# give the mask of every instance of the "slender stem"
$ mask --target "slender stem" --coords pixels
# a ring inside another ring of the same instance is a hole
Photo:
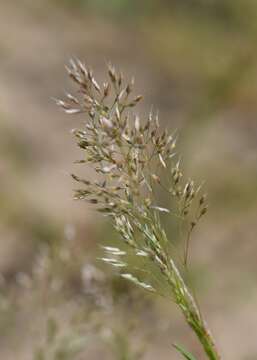
[[[221,360],[221,358],[216,347],[215,342],[201,314],[196,302],[193,297],[186,285],[175,263],[171,259],[171,270],[168,277],[169,281],[172,286],[175,301],[180,308],[187,322],[192,329],[195,333],[199,340],[206,354],[210,360]]]
[[[152,230],[162,247],[155,247],[154,250],[155,256],[153,257],[153,261],[158,258],[157,264],[165,277],[172,291],[173,299],[182,312],[187,322],[198,338],[209,360],[221,360],[221,358],[216,347],[215,342],[202,315],[197,302],[187,286],[176,264],[172,258],[170,258],[165,250],[164,245],[167,239],[164,232],[158,233],[158,225],[156,231]],[[139,227],[140,229],[146,236],[151,238],[151,235],[147,234]],[[152,219],[155,224],[157,219]]]

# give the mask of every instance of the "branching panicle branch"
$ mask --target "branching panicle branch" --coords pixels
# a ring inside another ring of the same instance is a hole
[[[99,181],[85,180],[73,174],[73,179],[83,186],[75,192],[75,199],[86,200],[97,206],[98,211],[109,217],[123,240],[124,246],[120,248],[106,247],[103,261],[118,268],[122,277],[150,291],[172,298],[182,311],[186,320],[198,337],[209,359],[215,360],[220,359],[211,336],[201,315],[199,308],[184,281],[175,262],[171,246],[161,222],[162,213],[168,216],[175,216],[188,227],[184,253],[184,265],[187,266],[190,235],[198,222],[207,211],[206,196],[201,194],[201,186],[196,186],[192,180],[184,181],[179,160],[176,160],[176,136],[160,128],[158,115],[151,113],[143,122],[132,110],[142,98],[141,94],[133,97],[134,80],[125,83],[122,74],[117,72],[111,64],[108,68],[108,80],[100,87],[91,70],[78,60],[72,60],[67,70],[70,77],[78,86],[78,96],[67,94],[66,100],[57,100],[57,104],[68,114],[87,113],[85,128],[73,130],[78,146],[83,150],[83,158],[77,162],[89,164],[99,176]],[[165,191],[172,205],[172,210],[160,205],[156,196],[159,190]],[[139,266],[135,267],[132,257],[140,259]]]

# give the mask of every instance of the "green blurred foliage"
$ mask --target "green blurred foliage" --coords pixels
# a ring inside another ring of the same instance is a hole
[[[133,25],[136,20],[138,33],[145,38],[144,47],[151,53],[151,57],[156,60],[157,64],[172,78],[176,78],[179,84],[183,84],[183,105],[186,113],[195,121],[205,121],[214,113],[221,109],[230,107],[237,103],[240,108],[249,108],[255,111],[255,100],[257,92],[257,85],[256,80],[257,71],[256,67],[257,49],[256,41],[257,37],[257,3],[250,0],[207,0],[182,0],[139,1],[119,0],[106,1],[102,0],[65,0],[66,5],[74,9],[84,9],[85,14],[95,13],[120,20],[127,18],[128,24]],[[194,99],[190,96],[194,90]]]
[[[59,0],[55,0],[64,3],[74,9],[78,8],[79,9],[83,9],[86,11],[93,11],[99,14],[107,14],[113,16],[120,16],[125,17],[139,15],[143,13],[148,13],[152,11],[156,6],[154,0],[143,0],[139,2],[134,0],[111,0],[107,1],[103,0],[63,0],[65,1]]]
[[[236,27],[240,26],[250,28],[254,27],[254,21],[256,17],[255,13],[257,6],[255,2],[250,0],[182,0],[161,0],[157,1],[153,0],[141,0],[140,2],[135,0],[111,0],[107,1],[103,0],[59,0],[59,3],[66,4],[73,7],[83,8],[86,10],[95,10],[100,12],[115,13],[126,16],[128,13],[134,16],[139,15],[147,16],[150,14],[156,15],[156,11],[161,14],[188,13],[192,16],[201,17],[223,24],[226,28],[229,24]]]
[[[201,1],[173,2],[174,8],[171,12],[172,5],[168,6],[159,17],[155,18],[154,26],[149,26],[151,19],[146,17],[144,30],[146,34],[149,46],[156,59],[171,76],[175,75],[180,83],[184,83],[187,88],[194,91],[194,100],[190,99],[190,93],[185,100],[186,104],[194,119],[205,119],[219,109],[226,107],[230,107],[237,102],[242,106],[253,103],[253,94],[256,94],[256,66],[257,48],[256,44],[257,32],[256,22],[257,18],[257,3],[250,1],[211,1],[205,2]]]

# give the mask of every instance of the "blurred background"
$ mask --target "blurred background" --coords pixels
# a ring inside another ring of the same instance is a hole
[[[205,188],[209,195],[210,210],[194,234],[191,246],[191,266],[195,287],[199,295],[199,301],[212,329],[224,359],[249,360],[257,358],[257,259],[257,29],[257,2],[250,0],[46,0],[0,0],[0,290],[0,358],[5,360],[114,359],[124,360],[145,359],[180,359],[171,346],[173,342],[182,343],[200,359],[205,359],[195,338],[187,328],[174,306],[164,300],[153,298],[118,279],[114,272],[95,259],[101,254],[100,245],[111,240],[114,235],[110,227],[85,204],[72,200],[72,190],[75,186],[68,174],[75,169],[74,161],[80,157],[69,129],[82,125],[82,118],[63,115],[50,98],[60,97],[71,87],[64,68],[70,57],[77,56],[92,66],[98,79],[103,80],[106,64],[110,61],[128,77],[135,76],[137,92],[145,94],[140,112],[145,115],[153,105],[159,109],[162,123],[172,130],[177,129],[180,135],[179,146],[186,175],[198,181],[205,180]]]

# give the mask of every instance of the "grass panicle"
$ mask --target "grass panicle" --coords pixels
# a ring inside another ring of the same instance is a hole
[[[142,95],[133,96],[134,79],[125,83],[122,73],[116,71],[112,65],[108,66],[107,74],[108,79],[102,86],[97,82],[91,70],[79,60],[72,60],[67,70],[70,77],[78,87],[77,96],[67,94],[66,99],[55,101],[69,114],[85,113],[87,117],[83,128],[72,130],[83,155],[77,163],[89,165],[98,175],[96,181],[91,181],[72,174],[73,179],[82,186],[75,191],[75,199],[85,200],[96,206],[97,210],[109,218],[123,241],[120,247],[105,247],[103,261],[115,267],[122,277],[151,292],[168,297],[176,303],[182,312],[186,321],[196,334],[208,358],[212,360],[220,359],[217,349],[197,304],[180,271],[174,256],[174,242],[167,237],[162,221],[163,216],[174,216],[188,228],[184,247],[183,264],[187,269],[190,238],[191,234],[198,222],[207,211],[206,197],[202,192],[201,186],[197,186],[191,179],[185,180],[182,173],[180,162],[176,153],[177,136],[160,127],[158,114],[150,112],[145,120],[141,120],[134,110],[142,98]],[[168,208],[159,203],[157,194],[163,190],[172,206]]]

